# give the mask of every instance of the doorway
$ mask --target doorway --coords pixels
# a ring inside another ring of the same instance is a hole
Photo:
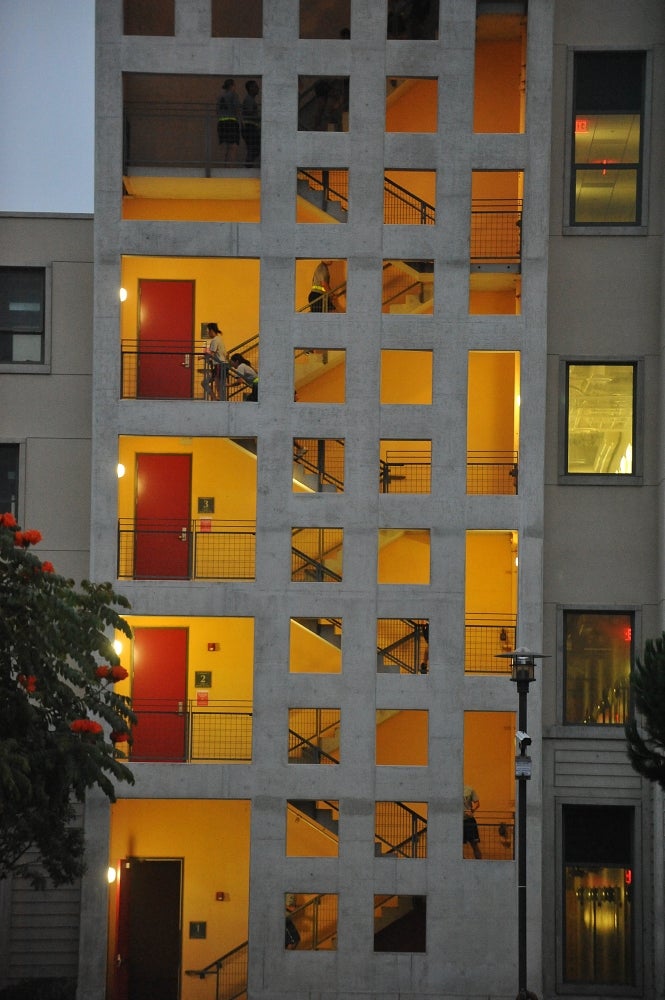
[[[190,554],[191,471],[192,457],[188,454],[149,454],[141,453],[136,455],[135,534],[134,579],[185,579],[189,578]]]
[[[113,964],[112,1000],[147,1000],[152,997],[161,1000],[180,1000],[181,935],[182,859],[146,858],[129,857],[121,860],[117,920],[117,946]]]
[[[183,762],[186,758],[186,704],[188,628],[158,628],[149,627],[134,629],[132,665],[132,706],[138,717],[138,724],[133,727],[131,757],[133,761]]]
[[[138,374],[137,397],[142,398],[191,398],[193,370],[194,292],[194,281],[184,280],[139,279],[138,352]]]

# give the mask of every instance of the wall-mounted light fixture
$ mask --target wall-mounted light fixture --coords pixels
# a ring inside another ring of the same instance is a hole
[[[123,302],[127,300],[128,294],[127,290],[123,287],[122,286],[119,290],[119,298],[121,302]]]
[[[126,470],[126,469],[123,463],[119,463],[118,462],[116,472],[117,470],[117,477],[120,478],[124,477]]]

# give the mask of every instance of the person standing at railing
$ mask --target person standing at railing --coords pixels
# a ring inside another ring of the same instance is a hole
[[[259,375],[242,354],[235,353],[231,355],[230,364],[233,374],[241,381],[250,387],[251,391],[244,396],[245,401],[258,401],[258,395]]]
[[[210,339],[205,350],[205,373],[201,384],[204,390],[204,398],[216,400],[225,399],[226,375],[228,367],[228,361],[222,333],[216,322],[209,322],[207,326],[207,334]]]
[[[238,147],[240,142],[240,126],[241,110],[240,101],[235,91],[235,81],[229,78],[224,81],[222,92],[217,102],[217,126],[219,143],[223,149],[223,163],[231,163],[235,161]]]
[[[478,826],[474,814],[480,806],[480,800],[474,788],[464,784],[463,793],[463,844],[468,843],[472,849],[475,859],[482,859]]]
[[[246,157],[245,166],[250,167],[259,164],[261,147],[261,111],[258,99],[259,87],[256,81],[252,79],[245,83],[246,96],[243,100],[241,107],[242,123],[241,130],[246,146]]]
[[[310,306],[310,312],[335,312],[334,296],[331,290],[329,266],[333,261],[321,261],[314,270],[311,287],[308,297],[308,301]]]

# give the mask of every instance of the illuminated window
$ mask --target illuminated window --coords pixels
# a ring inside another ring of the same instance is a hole
[[[378,532],[378,563],[377,582],[381,584],[420,584],[425,585],[430,583],[431,542],[429,529],[403,528],[380,528]]]
[[[386,132],[411,133],[433,133],[437,131],[437,90],[438,82],[436,78],[421,78],[387,77],[386,82]]]
[[[377,673],[407,674],[412,676],[428,674],[429,668],[429,619],[405,618],[377,618]]]
[[[566,376],[565,393],[566,413],[564,475],[582,475],[635,476],[635,436],[637,363],[592,363],[566,362]]]
[[[632,839],[633,811],[630,807],[579,805],[564,805],[563,810],[564,861],[564,913],[563,976],[564,982],[599,986],[633,985],[634,981],[633,960],[633,917],[632,912],[633,878]]]
[[[422,350],[395,350],[387,349],[381,351],[380,400],[381,404],[393,404],[400,405],[411,404],[432,405],[433,352]]]
[[[297,171],[296,206],[296,219],[297,223],[334,224],[347,223],[349,204],[349,172],[347,168],[313,167],[299,167]],[[313,309],[310,311],[331,311],[320,309]]]
[[[436,220],[436,171],[391,169],[384,172],[384,223],[394,225],[434,225]]]
[[[292,532],[292,556],[291,579],[295,582],[316,583],[336,583],[342,581],[343,533],[342,528],[307,527],[293,527]]]
[[[45,268],[15,267],[0,267],[0,364],[38,364],[44,362],[45,302]]]
[[[575,52],[573,92],[571,201],[571,225],[639,225],[641,221],[641,203],[645,53],[632,51],[596,52]]]
[[[290,618],[290,644],[289,667],[291,673],[342,673],[342,619],[338,617],[323,618],[319,617]]]
[[[344,439],[334,438],[317,438],[299,437],[293,439],[293,453],[292,488],[294,493],[305,495],[324,492],[333,493],[340,493],[344,491]]]
[[[428,766],[428,712],[424,710],[402,710],[393,708],[376,710],[376,764],[380,766]]]
[[[346,351],[326,348],[302,346],[295,349],[293,354],[294,370],[294,400],[298,403],[329,403],[342,404],[345,400]]]
[[[574,724],[599,725],[624,725],[630,713],[629,678],[633,655],[634,617],[632,613],[621,613],[590,611],[565,611],[563,617],[564,639],[565,706],[564,722]]]

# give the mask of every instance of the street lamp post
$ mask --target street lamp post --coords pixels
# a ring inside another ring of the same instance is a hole
[[[530,685],[535,679],[535,659],[543,659],[543,654],[535,654],[521,647],[508,653],[496,654],[500,658],[509,658],[511,662],[511,681],[516,682],[518,695],[518,728],[516,739],[519,752],[515,759],[515,776],[517,781],[518,809],[517,841],[518,845],[518,989],[517,1000],[538,1000],[527,988],[527,786],[526,782],[531,776],[531,759],[526,752],[532,741],[528,734],[527,725],[527,699]]]

